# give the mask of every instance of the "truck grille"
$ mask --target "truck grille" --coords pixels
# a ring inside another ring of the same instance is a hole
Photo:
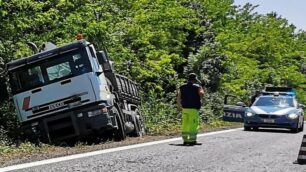
[[[55,120],[47,122],[50,138],[53,139],[64,137],[68,136],[75,135],[75,131],[71,117],[70,116],[68,117],[62,118]]]
[[[43,114],[49,113],[55,111],[66,108],[72,103],[77,103],[79,102],[80,104],[91,101],[89,99],[83,100],[81,102],[81,96],[89,93],[85,92],[84,93],[80,93],[80,94],[69,97],[62,99],[38,106],[25,110],[27,111],[32,110],[33,115],[28,116],[28,118],[32,118],[40,115]]]
[[[76,97],[78,98],[64,100],[55,102],[50,104],[39,106],[37,109],[33,108],[32,112],[34,113],[32,114],[37,114],[42,112],[46,113],[50,111],[52,111],[63,108],[67,107],[68,104],[71,103],[77,102],[81,100],[81,98],[80,97]],[[51,104],[52,106],[54,103],[54,105],[58,104],[58,107],[52,108]]]

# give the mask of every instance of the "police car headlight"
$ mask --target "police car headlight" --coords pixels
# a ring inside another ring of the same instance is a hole
[[[297,115],[298,114],[292,113],[288,115],[288,118],[293,119],[295,119],[299,116]]]
[[[246,114],[247,117],[251,117],[255,115],[254,113],[248,112]]]

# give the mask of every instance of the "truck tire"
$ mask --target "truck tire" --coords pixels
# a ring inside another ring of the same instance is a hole
[[[133,123],[134,121],[135,129],[132,134],[132,135],[136,137],[140,137],[144,135],[145,135],[145,128],[144,121],[142,115],[139,111],[140,110],[136,110],[135,113],[136,113]]]
[[[116,107],[113,107],[112,110],[114,114],[118,128],[116,129],[114,129],[114,140],[117,141],[121,141],[125,139],[126,138],[126,134],[123,127],[123,123],[120,116],[119,112]]]

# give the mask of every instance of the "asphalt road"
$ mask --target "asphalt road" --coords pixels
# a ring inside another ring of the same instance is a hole
[[[101,172],[108,171],[162,171],[173,172],[182,171],[191,172],[195,171],[220,172],[249,172],[253,171],[264,172],[306,172],[306,165],[298,165],[293,163],[297,158],[302,139],[304,133],[295,134],[282,130],[264,130],[256,132],[249,132],[239,129],[233,131],[202,136],[198,138],[198,142],[202,143],[202,145],[190,146],[181,146],[182,140],[172,141],[166,141],[163,143],[140,147],[131,149],[127,148],[123,150],[106,152],[102,154],[81,158],[21,169],[15,171],[41,171],[45,172],[50,171],[58,172],[63,171],[67,172],[84,171],[97,171]]]

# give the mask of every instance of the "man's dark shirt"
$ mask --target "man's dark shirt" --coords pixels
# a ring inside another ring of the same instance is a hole
[[[251,97],[250,106],[254,103],[256,99],[260,94],[256,94]]]
[[[254,95],[251,97],[250,106],[255,102],[257,96],[255,95]]]
[[[183,108],[187,108],[200,109],[201,105],[200,97],[199,94],[199,90],[200,86],[198,84],[194,84],[189,82],[180,87],[181,97],[181,103]]]

